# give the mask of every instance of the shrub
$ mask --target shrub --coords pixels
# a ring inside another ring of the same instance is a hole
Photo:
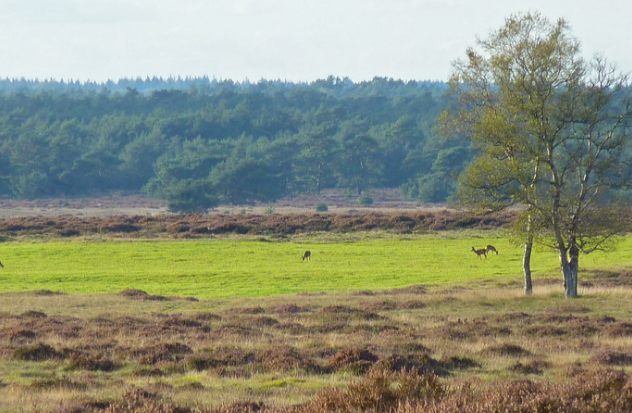
[[[359,348],[343,348],[335,353],[330,359],[329,362],[330,366],[336,369],[350,370],[360,374],[367,372],[374,363],[378,360],[377,356],[367,349]]]
[[[446,395],[446,389],[437,376],[430,374],[419,375],[415,373],[407,372],[392,373],[387,371],[373,370],[366,378],[356,383],[349,385],[347,389],[331,388],[327,389],[322,392],[302,410],[306,412],[361,412],[365,411],[378,412],[387,412],[402,411],[406,405],[406,411],[423,411],[412,408],[431,400],[441,400]]]
[[[370,197],[365,195],[366,196],[362,196],[359,200],[359,204],[362,205],[369,205],[373,204],[374,200]]]
[[[110,372],[115,370],[115,364],[111,360],[107,359],[101,354],[72,353],[70,356],[69,360],[71,368],[92,371],[97,371]]]
[[[490,346],[484,351],[489,354],[493,354],[503,356],[512,356],[516,357],[529,355],[530,353],[529,351],[517,345],[505,343],[506,344],[502,344]]]
[[[50,346],[42,343],[39,343],[34,345],[24,346],[19,347],[13,351],[13,358],[24,361],[42,361],[47,360],[56,359],[60,357],[60,353]]]
[[[328,210],[328,206],[324,203],[319,203],[316,207],[316,212],[327,212]]]
[[[275,213],[276,211],[274,207],[269,207],[264,211],[265,215],[271,215]]]

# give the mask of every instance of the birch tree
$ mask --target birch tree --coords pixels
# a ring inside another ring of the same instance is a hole
[[[523,224],[525,238],[524,269],[526,294],[531,292],[530,257],[534,239],[540,240],[558,250],[566,297],[576,297],[580,253],[589,253],[604,247],[611,238],[624,229],[610,197],[612,191],[630,185],[630,123],[632,111],[627,77],[618,73],[615,67],[599,56],[587,61],[580,56],[580,43],[571,35],[569,26],[563,18],[553,23],[536,12],[507,17],[503,27],[477,42],[477,48],[468,48],[465,59],[455,61],[449,89],[457,97],[458,107],[451,108],[442,115],[441,124],[448,131],[470,137],[479,154],[461,178],[461,196],[476,206],[489,209],[500,209],[517,204],[524,205]]]

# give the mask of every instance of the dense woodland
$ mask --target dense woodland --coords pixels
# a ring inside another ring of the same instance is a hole
[[[383,78],[361,83],[331,77],[309,83],[292,83],[280,81],[237,82],[205,78],[135,79],[101,84],[57,81],[0,80],[0,197],[22,199],[89,196],[117,191],[143,191],[150,196],[169,200],[171,210],[183,212],[203,211],[221,203],[240,204],[273,200],[294,194],[316,193],[325,188],[339,187],[347,190],[349,196],[370,201],[371,188],[400,187],[407,195],[425,202],[445,201],[456,189],[455,177],[472,159],[468,140],[440,137],[435,130],[435,119],[449,103],[446,84],[438,82],[407,82]]]

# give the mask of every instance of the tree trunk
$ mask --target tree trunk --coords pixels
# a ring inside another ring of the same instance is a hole
[[[578,297],[578,268],[579,250],[576,245],[572,245],[569,249],[569,260],[568,267],[569,271],[568,278],[565,278],[566,284],[566,298],[574,298]]]
[[[527,219],[527,237],[525,243],[525,247],[523,259],[523,266],[525,285],[525,295],[531,295],[533,287],[532,288],[531,269],[530,264],[533,245],[532,222],[532,216],[529,212]]]
[[[317,194],[320,194],[321,190],[321,179],[323,172],[323,165],[322,161],[320,161],[318,166],[318,170],[316,182],[316,186]]]
[[[565,294],[566,298],[574,298],[578,297],[577,290],[578,264],[578,259],[579,251],[576,246],[569,248],[570,261],[567,255],[566,247],[560,246],[559,251],[560,260],[562,273],[564,278]]]
[[[525,243],[525,247],[523,261],[523,267],[525,283],[525,295],[531,295],[533,287],[532,286],[531,271],[530,262],[533,244],[533,237],[529,235]]]

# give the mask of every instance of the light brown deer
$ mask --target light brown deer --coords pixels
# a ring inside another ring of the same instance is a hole
[[[489,252],[495,252],[497,256],[498,255],[498,251],[497,250],[495,247],[491,245],[487,245],[486,247],[486,251]]]
[[[484,255],[485,259],[487,258],[487,248],[479,249],[478,250],[473,247],[472,248],[472,252],[476,253],[479,259],[480,259],[481,255]]]
[[[303,261],[307,259],[307,260],[311,261],[311,252],[309,251],[305,251],[305,252],[302,258]]]

